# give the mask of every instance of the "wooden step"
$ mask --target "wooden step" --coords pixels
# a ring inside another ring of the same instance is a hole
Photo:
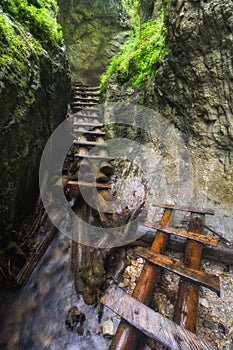
[[[97,87],[89,87],[89,88],[82,86],[74,86],[72,89],[73,91],[78,92],[84,92],[82,93],[91,92],[100,93],[100,89],[97,85]]]
[[[93,115],[81,113],[74,113],[73,116],[75,118],[88,118],[99,119],[103,119],[103,116],[99,115]]]
[[[72,106],[76,108],[77,107],[81,107],[79,108],[86,107],[91,107],[97,105],[97,103],[95,102],[72,102]]]
[[[214,215],[214,211],[213,209],[205,208],[198,208],[186,206],[175,205],[169,204],[155,203],[151,204],[156,207],[160,207],[166,209],[171,209],[188,212],[195,213],[203,214]]]
[[[74,122],[74,124],[73,122],[74,126],[89,127],[91,127],[96,128],[96,127],[100,128],[104,126],[104,124],[100,123],[83,122],[82,122]]]
[[[101,135],[103,136],[107,133],[100,131],[93,131],[78,129],[74,129],[74,133],[75,132],[82,134],[95,135]]]
[[[111,184],[106,183],[102,184],[104,183],[91,182],[77,181],[68,181],[67,185],[70,185],[82,187],[93,188],[110,189],[111,189]]]
[[[81,90],[75,90],[73,89],[72,91],[73,95],[79,94],[77,95],[85,96],[85,97],[87,96],[99,98],[100,97],[100,93],[99,91],[95,91],[87,90],[89,91]]]
[[[76,153],[75,156],[76,157],[91,159],[102,160],[108,160],[110,161],[115,159],[114,157],[106,156],[93,155],[89,154],[87,155],[81,154],[81,155]]]
[[[88,98],[88,97],[79,96],[79,95],[77,96],[75,95],[72,97],[73,101],[74,99],[76,103],[77,101],[86,102],[94,102],[98,104],[99,100],[99,98],[98,97],[94,97],[94,96]]]
[[[89,107],[84,107],[83,110],[86,114],[86,112],[91,112],[89,113],[94,112],[101,113],[102,111],[102,109],[98,107],[99,108]]]
[[[174,322],[145,305],[119,288],[114,285],[109,287],[100,301],[114,312],[120,316],[130,324],[149,337],[163,344],[167,348],[173,350],[218,350],[215,346],[193,333],[178,325]],[[121,338],[122,347],[115,347],[115,349],[123,348],[126,340]],[[128,349],[130,347],[124,347],[124,349]]]
[[[75,140],[72,142],[76,145],[83,146],[103,147],[106,148],[108,145],[106,143],[96,142],[80,140]]]
[[[71,84],[72,88],[74,88],[80,90],[95,91],[101,90],[100,89],[100,87],[98,86],[91,86],[83,85],[79,83],[75,83],[75,82]]]
[[[175,261],[166,256],[141,247],[136,248],[136,255],[141,257],[156,265],[164,268],[178,275],[186,278],[194,282],[198,282],[203,286],[208,288],[215,292],[220,296],[220,282],[219,277],[208,273],[204,271],[192,268],[185,265],[185,264],[178,261]]]
[[[154,224],[149,222],[145,222],[144,225],[151,228],[154,228],[159,231],[169,234],[171,234],[182,237],[199,242],[205,244],[211,245],[213,246],[217,246],[218,242],[218,240],[214,238],[202,235],[203,234],[198,234],[194,232],[177,229],[172,228],[172,227],[160,225],[161,224]]]

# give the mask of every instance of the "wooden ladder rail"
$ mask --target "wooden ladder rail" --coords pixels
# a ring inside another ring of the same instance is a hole
[[[154,289],[155,281],[158,277],[159,271],[161,269],[148,263],[146,263],[140,276],[137,284],[133,293],[133,297],[144,304],[148,305],[152,297]],[[140,333],[138,330],[123,319],[122,319],[119,325],[116,333],[108,350],[134,350]],[[151,247],[151,250],[158,253],[163,253],[166,248],[168,238],[168,234],[164,233],[160,231],[157,231],[155,239]],[[170,220],[173,209],[165,209],[161,222],[161,225],[168,226]]]
[[[196,328],[197,310],[198,306],[200,285],[192,282],[185,279],[181,279],[178,290],[177,299],[175,306],[174,315],[174,321],[179,325],[196,334]],[[184,261],[185,265],[196,269],[200,269],[202,252],[203,246],[201,243],[190,240],[188,240],[185,251],[184,257]],[[203,222],[201,217],[195,217],[192,213],[190,220],[189,226],[189,230],[199,234],[203,234]],[[204,218],[204,214],[202,217]]]

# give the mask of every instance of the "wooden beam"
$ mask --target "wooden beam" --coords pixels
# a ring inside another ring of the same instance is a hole
[[[166,269],[178,275],[199,283],[205,287],[209,288],[215,292],[220,296],[220,281],[218,276],[213,275],[201,270],[192,268],[187,266],[183,263],[173,260],[168,257],[158,253],[156,253],[142,247],[138,247],[136,250],[136,254],[144,258],[150,262]]]
[[[76,181],[68,181],[67,185],[71,185],[75,186],[84,187],[94,188],[94,187],[98,188],[107,189],[111,189],[111,184],[107,184],[92,182]]]
[[[75,157],[86,158],[90,159],[105,160],[112,160],[116,159],[114,157],[106,156],[88,154],[84,155],[86,154],[81,154],[77,153],[76,152]]]
[[[193,213],[206,214],[210,215],[214,215],[214,211],[213,209],[205,208],[201,208],[186,206],[176,205],[168,204],[156,203],[151,204],[156,207],[159,207],[164,208],[177,210],[189,212]]]
[[[198,310],[199,292],[200,289],[199,285],[190,282],[186,280],[181,279],[179,285],[178,294],[177,292],[178,297],[176,301],[174,313],[174,320],[176,323],[192,332],[196,332],[197,308]],[[186,247],[185,252],[184,259],[184,263],[191,268],[200,269],[202,253],[203,246],[199,243],[194,241],[189,240]],[[199,234],[203,233],[203,220],[199,217],[191,216],[189,225],[189,229]]]
[[[171,227],[163,226],[159,224],[154,224],[149,222],[145,222],[144,225],[148,227],[153,228],[160,231],[164,232],[168,234],[172,234],[178,236],[186,238],[205,244],[216,246],[218,245],[218,240],[214,238],[190,231],[187,231],[179,229],[175,229]]]
[[[92,128],[98,127],[102,127],[105,125],[102,123],[98,123],[84,122],[74,121],[73,125],[76,126],[81,126],[94,127]]]
[[[108,289],[103,297],[102,296],[101,302],[123,318],[146,335],[160,342],[169,349],[176,350],[216,350],[216,347],[210,343],[200,338],[193,333],[179,326],[170,320],[146,306],[116,286],[110,286]]]
[[[217,247],[209,246],[203,246],[203,258],[224,263],[229,265],[233,265],[233,243],[228,245],[225,244],[220,241]],[[156,234],[155,230],[149,230],[140,222],[137,229],[137,235],[142,242],[148,243],[148,245],[152,243],[154,239]],[[186,239],[179,238],[178,236],[172,236],[172,234],[169,238],[168,245],[170,249],[183,252],[186,246]]]
[[[73,144],[81,146],[90,146],[97,147],[95,146],[101,147],[105,147],[106,149],[107,145],[107,144],[103,142],[95,142],[87,141],[79,140],[75,140],[74,139]]]

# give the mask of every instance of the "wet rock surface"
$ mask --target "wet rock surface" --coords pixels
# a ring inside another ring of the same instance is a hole
[[[167,1],[167,19],[169,55],[156,72],[154,81],[149,81],[147,88],[139,86],[135,88],[118,83],[116,75],[109,79],[106,97],[108,102],[123,102],[127,109],[127,103],[142,104],[155,111],[154,117],[148,118],[147,110],[142,119],[147,126],[146,131],[140,134],[129,132],[130,138],[135,138],[138,142],[146,143],[149,149],[158,157],[162,156],[164,160],[164,175],[166,179],[162,185],[159,178],[153,181],[152,193],[156,201],[160,202],[191,203],[196,206],[215,208],[216,216],[207,218],[207,224],[214,227],[228,239],[232,240],[233,233],[232,229],[233,213],[232,158],[232,104],[230,95],[233,72],[230,60],[231,55],[232,39],[231,29],[233,24],[232,11],[232,3],[226,0],[220,3],[216,0],[195,2],[185,0]],[[172,123],[167,126],[168,131],[163,146],[158,140],[160,130],[158,119],[163,125],[168,121]],[[128,136],[124,129],[115,128],[113,135],[119,137]],[[161,168],[147,174],[148,178],[153,178],[155,171],[161,171]],[[155,190],[156,185],[165,191]],[[180,171],[182,166],[183,177]]]
[[[1,64],[0,73],[0,96],[1,100],[0,109],[1,118],[0,122],[1,134],[0,147],[1,151],[0,155],[2,167],[0,183],[1,189],[1,202],[0,211],[1,221],[0,228],[2,236],[11,230],[11,239],[15,236],[13,229],[19,218],[35,204],[38,188],[38,172],[40,159],[44,147],[50,134],[65,117],[67,105],[69,99],[70,77],[66,54],[63,46],[57,47],[52,54],[44,50],[39,55],[35,54],[36,47],[28,44],[32,37],[30,33],[25,30],[23,26],[5,15],[14,34],[19,36],[24,45],[28,45],[26,55],[24,51],[24,64],[27,68],[22,71],[20,76],[16,74],[14,65],[5,66]]]
[[[79,81],[85,84],[94,85],[99,83],[99,76],[103,73],[115,52],[119,50],[125,39],[128,34],[128,29],[125,21],[122,15],[121,1],[117,0],[108,0],[80,1],[76,2],[63,0],[59,0],[58,3],[60,7],[60,22],[63,27],[66,46],[72,73],[72,81]]]

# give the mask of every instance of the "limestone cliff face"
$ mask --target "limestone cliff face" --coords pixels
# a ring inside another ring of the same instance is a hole
[[[94,85],[99,83],[99,78],[107,66],[114,53],[118,51],[125,36],[128,34],[124,19],[121,13],[121,0],[77,0],[79,1],[57,0],[60,7],[60,18],[59,20],[63,27],[64,37],[68,56],[72,74],[72,81],[79,81],[85,84]]]
[[[24,57],[20,65],[16,64],[15,57],[9,56],[8,61],[0,66],[0,124],[1,132],[0,145],[1,175],[0,179],[1,197],[0,205],[1,229],[0,239],[8,233],[8,237],[12,239],[12,232],[21,216],[32,207],[38,195],[38,174],[40,158],[44,147],[50,135],[57,125],[64,119],[69,98],[70,76],[64,47],[60,46],[52,54],[44,50],[37,55],[34,44],[29,44],[33,36],[25,30],[23,26],[6,13],[1,12],[0,15],[2,20],[0,29],[4,32],[4,24],[21,43],[21,53]]]
[[[170,1],[167,8],[169,35],[169,47],[170,55],[163,66],[157,73],[153,94],[155,103],[164,114],[172,117],[177,126],[184,131],[190,138],[194,136],[202,145],[213,145],[221,149],[233,150],[232,87],[233,67],[232,63],[233,25],[233,3],[226,0],[220,1],[214,0],[204,1],[180,0],[178,1]]]
[[[199,179],[198,183],[201,188],[208,188],[209,195],[219,202],[233,204],[232,166],[233,162],[233,118],[232,91],[233,85],[232,81],[233,75],[232,55],[233,39],[233,3],[226,0],[221,1],[213,0],[206,1],[202,0],[196,1],[178,0],[180,1],[169,1],[167,6],[169,35],[169,45],[170,55],[157,72],[155,81],[146,95],[146,104],[156,109],[174,123],[182,132],[188,146],[193,154],[193,159]]]
[[[190,157],[191,171],[186,199],[188,203],[215,207],[218,217],[214,219],[215,225],[219,224],[219,228],[229,239],[232,235],[233,181],[233,117],[232,113],[233,69],[232,60],[233,34],[233,2],[226,0],[168,0],[166,5],[169,54],[162,65],[157,70],[154,81],[144,90],[121,86],[113,79],[110,84],[114,89],[109,88],[106,95],[108,101],[124,99],[128,101],[137,102],[141,100],[140,96],[144,93],[144,104],[162,115],[174,125],[176,132],[183,141]],[[175,138],[170,138],[168,148],[176,150]],[[171,162],[166,176],[168,180],[171,173],[173,167]],[[155,149],[152,134],[150,148]],[[172,199],[177,202],[179,198],[174,195]]]

